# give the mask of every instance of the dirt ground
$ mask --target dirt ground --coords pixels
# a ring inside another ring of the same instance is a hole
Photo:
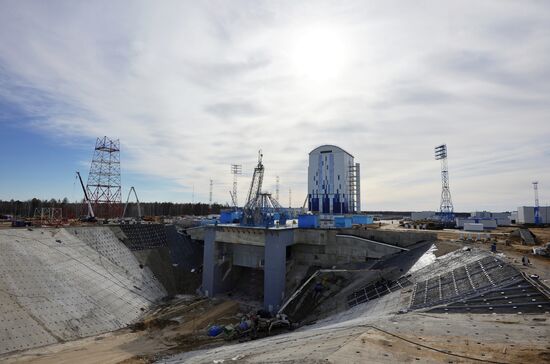
[[[550,228],[529,228],[530,231],[534,234],[537,241],[537,242],[542,244],[550,242]]]
[[[533,317],[520,318],[510,315],[505,317],[506,321],[490,316],[452,316],[447,319],[442,316],[431,316],[419,314],[415,317],[420,321],[415,323],[408,319],[395,319],[395,325],[382,328],[373,326],[329,357],[332,363],[345,363],[390,362],[399,363],[403,362],[438,363],[469,363],[478,362],[501,363],[547,363],[550,359],[550,351],[544,336],[547,325],[545,317],[536,317],[534,322]],[[524,333],[525,337],[520,342],[517,333]],[[486,332],[485,336],[477,336],[477,332]],[[502,330],[511,331],[510,336]]]
[[[434,254],[438,257],[452,251],[466,247],[475,247],[490,251],[492,242],[496,237],[497,247],[497,254],[504,254],[503,258],[520,270],[528,274],[536,274],[540,276],[540,280],[549,287],[550,285],[550,258],[541,256],[534,255],[532,250],[533,246],[524,245],[520,243],[520,239],[515,239],[510,237],[509,233],[517,229],[515,228],[503,227],[505,228],[498,228],[495,233],[491,233],[492,241],[463,242],[457,239],[457,234],[453,232],[438,232],[437,250]],[[550,242],[550,228],[532,228],[528,229],[537,237],[540,246],[540,240],[548,238]],[[522,256],[527,256],[530,262],[527,267],[522,264]]]
[[[239,310],[239,303],[232,301],[224,301],[201,298],[196,298],[191,300],[182,300],[170,303],[148,314],[143,320],[132,327],[114,332],[70,342],[43,347],[5,357],[0,357],[0,362],[11,363],[72,364],[91,364],[100,363],[109,364],[122,363],[127,364],[150,363],[164,356],[178,352],[222,345],[226,343],[223,339],[211,338],[205,335],[207,327],[215,323],[222,324],[236,321],[236,315]]]
[[[433,253],[438,257],[444,255],[451,252],[462,248],[464,246],[460,244],[448,241],[439,241],[435,244],[437,248],[437,250]]]

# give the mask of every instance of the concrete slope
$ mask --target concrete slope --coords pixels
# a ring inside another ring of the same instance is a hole
[[[164,289],[149,270],[141,268],[131,251],[106,227],[45,229],[14,229],[0,230],[0,323],[0,353],[8,352],[76,339],[122,328],[133,322],[151,305],[166,294]]]

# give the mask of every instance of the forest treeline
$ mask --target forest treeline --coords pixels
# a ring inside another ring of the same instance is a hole
[[[76,218],[86,214],[87,208],[84,202],[70,202],[67,198],[43,200],[36,198],[24,201],[16,200],[0,200],[0,215],[11,215],[26,218],[34,216],[36,209],[47,208],[61,208],[62,212],[63,218]],[[141,216],[171,216],[219,214],[220,210],[229,208],[229,206],[215,203],[209,208],[209,204],[199,203],[183,203],[161,202],[140,202]],[[129,203],[125,215],[131,217],[137,217],[137,203]],[[125,207],[121,204],[120,212]]]

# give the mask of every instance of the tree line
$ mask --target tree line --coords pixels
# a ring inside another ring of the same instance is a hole
[[[15,200],[0,200],[0,215],[10,215],[23,218],[29,218],[33,217],[36,209],[45,208],[61,208],[63,217],[71,219],[80,217],[86,215],[87,207],[84,202],[70,202],[66,197],[62,199],[48,199],[42,200],[37,198],[33,198],[25,201]],[[229,206],[215,203],[210,206],[204,203],[183,203],[161,202],[140,202],[141,216],[170,216],[193,215],[202,216],[210,214],[219,214],[221,210],[229,208]],[[137,203],[128,203],[125,217],[137,217],[138,214]],[[120,211],[122,212],[125,204],[121,204]]]

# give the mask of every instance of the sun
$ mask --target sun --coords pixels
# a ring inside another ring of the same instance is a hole
[[[343,33],[337,28],[333,27],[316,25],[302,28],[295,31],[290,42],[290,60],[292,71],[296,76],[313,81],[325,81],[334,79],[340,76],[347,66],[349,59],[349,51],[348,42]]]

